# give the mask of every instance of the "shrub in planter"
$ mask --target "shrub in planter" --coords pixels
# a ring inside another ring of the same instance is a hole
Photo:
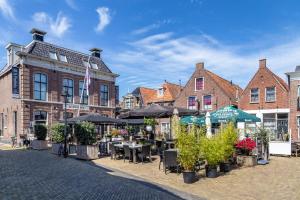
[[[257,161],[256,156],[252,156],[252,150],[256,147],[256,143],[254,140],[249,137],[239,141],[236,145],[237,150],[238,148],[239,154],[237,157],[237,163],[242,166],[253,166],[257,164]]]
[[[235,145],[238,139],[238,132],[235,127],[233,123],[230,123],[223,128],[222,129],[220,135],[221,139],[224,156],[224,158],[222,162],[220,164],[220,171],[222,172],[226,172],[230,171],[231,167],[229,160],[231,158],[235,151],[234,145]]]
[[[33,140],[32,143],[32,148],[37,150],[41,150],[46,149],[48,148],[48,144],[46,140],[45,140],[47,136],[47,127],[44,125],[35,125],[34,128],[34,134],[36,138],[36,140]]]
[[[200,145],[200,151],[202,155],[206,160],[207,161],[206,172],[206,176],[210,178],[214,178],[218,176],[217,169],[218,164],[224,160],[224,148],[222,148],[223,143],[220,135],[217,135],[210,138],[202,137],[201,136]]]
[[[57,154],[58,154],[59,149],[61,145],[65,145],[61,143],[65,142],[64,141],[64,133],[65,125],[60,123],[56,123],[58,124],[54,124],[51,128],[51,132],[52,148],[52,153]],[[67,126],[67,136],[70,132],[70,128],[71,127]]]
[[[96,138],[95,125],[89,122],[80,122],[82,123],[75,124],[75,135],[79,144],[78,146],[77,144],[77,158],[82,159],[89,160],[98,158],[98,148],[96,144],[95,146],[96,140]]]
[[[198,141],[196,135],[192,132],[188,132],[187,133],[186,128],[182,127],[179,133],[177,133],[177,138],[176,145],[179,151],[179,155],[178,160],[180,164],[184,171],[183,172],[184,183],[192,183],[196,181],[196,174],[194,168],[196,163],[199,159],[199,146]]]

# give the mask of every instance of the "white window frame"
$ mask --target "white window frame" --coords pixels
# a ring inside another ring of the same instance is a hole
[[[98,64],[91,62],[90,64],[92,69],[99,69]]]
[[[190,109],[189,106],[189,98],[191,97],[195,97],[195,101],[197,104],[197,96],[188,96],[187,101],[187,109],[192,110],[197,110],[197,106],[196,104],[194,109]]]
[[[259,103],[260,97],[260,89],[258,88],[250,88],[250,103]],[[258,91],[258,101],[256,102],[252,101],[252,89],[257,89]]]
[[[206,94],[208,95],[203,95],[202,98],[202,110],[212,110],[213,109],[212,96],[211,94]],[[204,101],[204,96],[211,96],[211,108],[207,109],[205,108]]]
[[[203,91],[205,88],[205,78],[203,77],[197,77],[196,79],[195,77],[194,86],[194,90],[197,91]],[[201,90],[197,90],[197,86],[196,88],[197,83],[197,79],[199,79],[202,78],[203,80],[203,89]]]
[[[265,87],[265,102],[272,103],[272,102],[276,102],[277,97],[275,96],[277,96],[276,93],[276,87],[275,86],[271,86],[269,87]],[[274,87],[274,91],[275,99],[272,101],[267,101],[267,88],[271,88]]]
[[[162,87],[158,89],[157,92],[157,96],[160,97],[164,96],[164,88]],[[161,92],[162,90],[162,94]]]
[[[36,123],[36,121],[45,121],[43,120],[35,120],[35,113],[38,112],[45,112],[46,114],[46,118],[45,123],[46,121],[45,125],[48,125],[49,113],[47,111],[43,110],[34,110],[32,114],[33,116],[33,121],[35,125]]]
[[[50,59],[58,60],[57,53],[52,51],[49,51],[49,55]],[[50,55],[54,55],[54,57],[53,57]]]
[[[170,134],[171,130],[170,125],[170,123],[166,122],[161,122],[160,129],[161,133],[168,134]],[[164,132],[164,129],[163,131],[164,128],[168,129],[168,132]],[[166,127],[164,127],[163,129],[163,125],[166,125]]]
[[[62,54],[59,54],[59,60],[63,62],[68,62],[66,55]]]

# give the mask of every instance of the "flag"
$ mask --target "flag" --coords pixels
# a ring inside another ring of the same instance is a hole
[[[91,84],[90,69],[90,56],[88,60],[88,65],[86,66],[85,81],[86,93],[88,97],[89,95],[89,85]]]

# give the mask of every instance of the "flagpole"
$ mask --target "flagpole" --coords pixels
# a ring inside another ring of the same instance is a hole
[[[90,76],[89,72],[90,60],[90,55],[88,58],[88,63],[87,61],[88,65],[86,67],[85,77],[84,78],[84,82],[82,88],[80,99],[79,107],[78,108],[78,112],[77,116],[80,116],[81,103],[82,101],[85,87],[86,87],[87,95],[88,96],[89,96],[89,92]],[[86,79],[89,78],[89,80]],[[88,81],[88,85],[87,83]]]

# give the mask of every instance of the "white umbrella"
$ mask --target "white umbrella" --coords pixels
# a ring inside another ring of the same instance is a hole
[[[211,113],[207,112],[205,118],[205,122],[207,131],[206,135],[209,139],[212,135],[211,126],[211,121],[210,114]]]

